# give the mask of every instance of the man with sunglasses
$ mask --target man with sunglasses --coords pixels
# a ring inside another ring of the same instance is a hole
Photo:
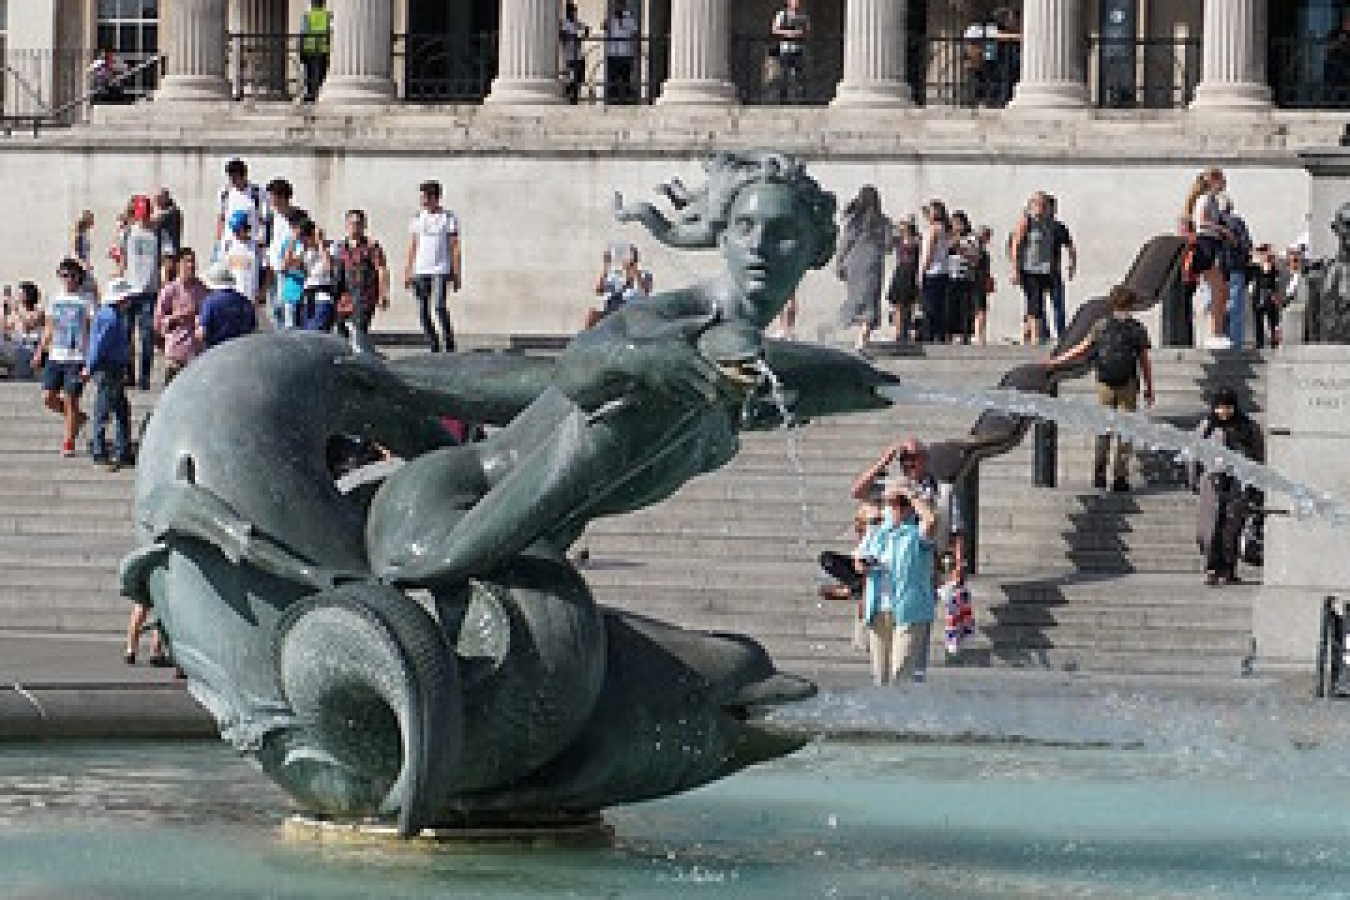
[[[853,555],[857,571],[866,577],[863,618],[867,626],[874,684],[884,685],[896,680],[909,680],[918,683],[925,681],[936,598],[933,586],[935,511],[922,486],[908,477],[888,477],[882,492],[885,510],[882,523],[870,530]]]
[[[923,443],[912,437],[890,445],[872,465],[859,474],[852,487],[851,496],[860,502],[876,502],[879,498],[879,492],[892,467],[898,465],[901,474],[914,482],[922,498],[934,506],[937,522],[934,530],[935,562],[940,567],[949,556],[949,569],[935,573],[939,579],[954,585],[964,582],[966,568],[963,514],[951,485],[939,481],[928,469],[928,453]]]
[[[46,360],[43,375],[43,401],[46,408],[64,419],[65,426],[62,455],[68,457],[74,456],[75,440],[87,417],[80,409],[80,399],[84,385],[83,373],[94,307],[94,297],[84,290],[85,272],[76,260],[67,257],[57,269],[58,287],[48,297],[44,329],[34,356],[35,360]]]

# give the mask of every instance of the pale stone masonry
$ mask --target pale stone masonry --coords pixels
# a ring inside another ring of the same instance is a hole
[[[908,106],[912,104],[911,90],[906,80],[906,42],[895,38],[904,32],[908,4],[906,0],[851,0],[846,7],[844,74],[834,103],[844,106]]]
[[[1205,0],[1205,33],[1202,81],[1197,87],[1194,106],[1201,109],[1263,109],[1271,106],[1271,91],[1266,82],[1265,49],[1258,39],[1258,0]]]
[[[330,0],[334,21],[359,23],[361,27],[334,27],[331,43],[330,70],[321,90],[319,100],[324,103],[345,104],[381,103],[392,99],[395,93],[392,71],[392,0]]]
[[[722,105],[736,102],[736,89],[729,79],[728,41],[729,37],[729,12],[725,0],[672,0],[671,45],[671,76],[665,83],[659,102],[665,104],[705,104]]]
[[[1087,106],[1088,94],[1085,73],[1085,50],[1080,39],[1082,9],[1079,0],[1026,0],[1024,7],[1024,25],[1021,78],[1012,101],[1013,108],[1062,109],[1081,108]]]

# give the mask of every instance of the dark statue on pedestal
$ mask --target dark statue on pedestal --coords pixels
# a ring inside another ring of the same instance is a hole
[[[430,826],[476,825],[575,815],[685,790],[795,749],[800,743],[746,720],[751,707],[806,697],[814,686],[777,671],[761,647],[747,637],[696,632],[599,606],[566,553],[591,520],[647,507],[735,457],[740,430],[779,424],[760,367],[775,369],[798,418],[885,407],[875,388],[895,380],[855,355],[817,346],[766,342],[762,335],[808,270],[826,265],[836,245],[835,202],[793,159],[773,154],[721,154],[708,164],[708,185],[684,206],[674,244],[719,248],[726,270],[705,282],[630,304],[581,335],[556,359],[484,354],[436,355],[389,362],[324,335],[295,332],[248,337],[213,350],[180,375],[158,406],[144,441],[136,486],[136,521],[142,546],[123,563],[124,592],[155,607],[195,696],[214,714],[226,739],[255,758],[304,810],[338,818],[388,817],[405,836]],[[340,491],[329,462],[332,448],[354,440],[407,461],[386,477]],[[457,445],[440,422],[443,416],[491,426],[485,440]]]
[[[1340,207],[1330,225],[1338,240],[1337,256],[1323,265],[1312,269],[1304,280],[1300,290],[1303,307],[1303,338],[1306,343],[1350,344],[1350,202]]]

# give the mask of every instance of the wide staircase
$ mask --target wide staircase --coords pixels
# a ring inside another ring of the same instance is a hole
[[[1063,431],[1058,440],[1057,487],[1033,487],[1031,441],[980,466],[978,574],[972,581],[979,632],[954,664],[1033,667],[1164,676],[1237,676],[1250,650],[1252,587],[1205,588],[1194,538],[1194,501],[1167,455],[1145,452],[1128,494],[1110,494],[1090,488],[1092,437]],[[852,612],[845,603],[821,599],[815,558],[820,550],[851,548],[849,483],[890,441],[909,434],[931,442],[967,431],[974,414],[964,406],[902,405],[885,411],[810,423],[794,431],[795,450],[784,432],[746,434],[740,458],[717,473],[697,479],[664,504],[637,514],[594,522],[578,546],[588,550],[585,573],[601,601],[685,625],[745,632],[762,640],[784,668],[836,682],[865,682],[865,656],[848,646]],[[0,629],[108,633],[123,627],[127,602],[117,594],[118,561],[132,545],[131,502],[134,470],[110,473],[82,454],[71,460],[59,456],[60,422],[41,406],[36,384],[0,380]],[[1256,353],[1217,355],[1195,351],[1155,352],[1159,398],[1154,414],[1188,428],[1200,420],[1205,390],[1221,382],[1247,387],[1258,411],[1262,406],[1261,359]],[[1009,366],[1039,357],[1037,351],[1016,347],[937,347],[876,360],[903,377],[971,387],[993,385]],[[1062,397],[1093,403],[1091,378],[1064,386]],[[133,417],[138,423],[157,395],[132,391]]]

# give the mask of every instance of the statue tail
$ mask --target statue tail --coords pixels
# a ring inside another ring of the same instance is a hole
[[[442,813],[458,764],[463,739],[457,666],[437,623],[415,602],[390,585],[350,584],[312,596],[292,608],[279,626],[275,656],[280,686],[309,739],[328,755],[352,770],[391,784],[380,805],[380,813],[396,815],[400,837],[413,837]]]

